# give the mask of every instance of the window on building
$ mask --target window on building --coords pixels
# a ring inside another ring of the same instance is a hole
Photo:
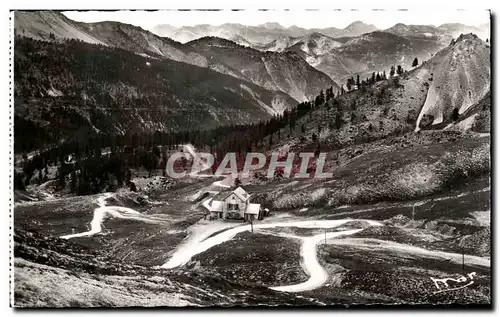
[[[239,204],[233,204],[229,203],[228,206],[228,210],[236,211],[239,210]]]

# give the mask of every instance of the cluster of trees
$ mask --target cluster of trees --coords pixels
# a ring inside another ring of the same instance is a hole
[[[373,72],[371,76],[372,77],[367,77],[366,79],[360,80],[360,76],[358,75],[356,76],[356,80],[352,77],[348,78],[347,81],[346,86],[348,90],[349,91],[350,91],[356,86],[357,89],[361,89],[363,87],[372,85],[377,82],[382,80],[386,80],[387,76],[385,71],[381,72]]]
[[[89,131],[85,137],[71,139],[58,146],[44,150],[29,160],[25,154],[22,162],[23,170],[22,175],[16,175],[16,189],[23,189],[29,182],[37,171],[42,182],[41,170],[46,170],[48,166],[58,166],[58,174],[59,186],[63,189],[67,184],[66,178],[70,179],[70,190],[78,194],[91,194],[126,184],[130,184],[130,169],[137,168],[144,168],[151,173],[157,169],[165,170],[170,151],[177,151],[176,145],[190,143],[199,148],[208,150],[215,155],[214,169],[218,166],[227,152],[238,152],[243,158],[246,153],[256,149],[272,145],[273,141],[281,139],[281,132],[283,128],[295,129],[297,121],[315,108],[317,103],[306,101],[289,110],[285,110],[282,114],[274,116],[269,120],[253,124],[224,126],[208,130],[202,130],[171,132],[159,131],[139,133],[129,133],[125,135],[103,134]],[[104,154],[102,149],[109,149]],[[267,136],[269,143],[265,142]]]
[[[400,76],[404,74],[404,71],[401,65],[398,65],[396,70],[395,66],[391,66],[390,73],[389,72],[391,79],[397,72],[398,76]]]
[[[349,92],[355,87],[359,90],[362,86],[371,85],[376,82],[387,79],[387,76],[385,70],[382,72],[373,72],[371,77],[367,77],[366,79],[360,81],[360,77],[358,73],[355,80],[354,77],[347,78],[346,87]],[[401,65],[397,65],[397,67],[391,66],[389,73],[390,78],[394,77],[395,74],[398,74],[399,76],[403,75],[405,71]],[[419,62],[416,56],[412,63],[412,67],[415,67],[419,65]],[[340,93],[344,93],[343,87]]]

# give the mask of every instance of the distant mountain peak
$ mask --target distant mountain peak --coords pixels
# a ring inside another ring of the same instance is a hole
[[[363,25],[367,25],[363,22],[358,20],[359,21],[355,21],[349,24],[346,28],[358,26]]]
[[[403,23],[398,23],[391,27],[392,28],[387,29],[387,31],[409,31],[411,28],[407,25]]]
[[[267,29],[286,29],[283,26],[276,22],[268,22],[258,26],[263,27]]]
[[[355,21],[351,23],[343,30],[353,30],[357,28],[364,27],[377,29],[376,28],[375,26],[371,24],[367,24],[361,21]]]
[[[466,27],[468,26],[461,23],[445,23],[438,26],[438,28],[457,27]]]
[[[340,36],[353,36],[351,37],[359,36],[363,34],[375,31],[379,30],[378,29],[377,27],[371,24],[367,24],[361,21],[355,21],[351,23],[350,23],[347,27],[334,33],[337,33],[331,36],[337,37]]]
[[[472,33],[460,34],[457,39],[452,41],[449,47],[443,49],[437,53],[422,66],[427,72],[431,73],[433,79],[429,86],[427,97],[417,120],[417,131],[420,127],[419,124],[424,115],[431,115],[434,119],[433,124],[439,124],[452,121],[450,118],[453,110],[458,108],[459,114],[465,114],[477,103],[481,100],[490,89],[490,78],[491,74],[490,63],[490,47],[476,35]]]

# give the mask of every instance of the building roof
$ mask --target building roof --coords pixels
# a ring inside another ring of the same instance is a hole
[[[240,197],[243,198],[244,198],[245,202],[250,196],[243,188],[239,187],[237,188],[233,191],[236,195],[242,196]]]
[[[211,211],[212,209],[211,205],[210,204],[212,200],[212,198],[209,198],[202,202],[202,206],[206,208],[207,210]]]
[[[206,200],[201,204],[210,212],[222,212],[223,210],[223,204],[224,202],[216,200],[213,200],[213,198],[210,198]]]
[[[249,203],[245,211],[246,214],[258,215],[260,210],[260,204]]]
[[[222,212],[223,210],[223,201],[222,201],[215,200],[211,202],[211,211],[214,212]]]
[[[250,196],[243,188],[239,187],[234,190],[229,192],[225,192],[223,196],[220,197],[221,200],[224,200],[233,193],[243,201],[246,202],[249,198]]]

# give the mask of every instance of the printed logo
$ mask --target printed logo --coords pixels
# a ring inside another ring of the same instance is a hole
[[[439,279],[431,277],[430,278],[434,283],[437,289],[438,290],[434,292],[434,294],[461,289],[471,285],[475,282],[473,280],[476,273],[477,272],[471,272],[466,277],[462,275],[461,277],[456,279],[454,278],[445,278]],[[458,286],[452,287],[447,283],[451,281],[453,282]],[[463,283],[467,283],[465,282],[469,281],[467,284],[463,285]]]

